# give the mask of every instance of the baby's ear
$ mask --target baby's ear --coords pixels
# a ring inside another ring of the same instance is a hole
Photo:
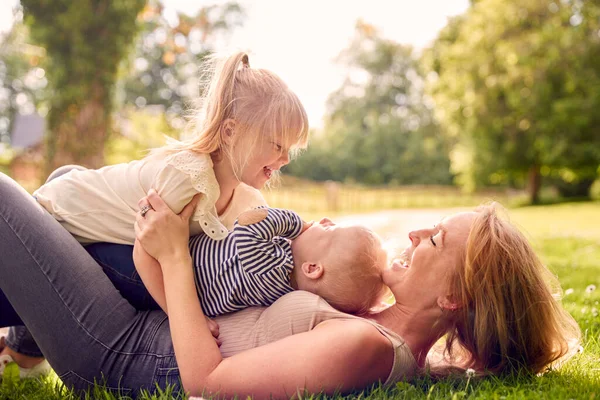
[[[318,263],[304,262],[301,267],[303,274],[308,278],[313,280],[317,280],[321,278],[323,274],[324,270],[323,266],[322,265]]]
[[[268,210],[264,208],[256,209],[243,212],[238,218],[238,225],[245,226],[251,225],[263,221],[268,215]]]

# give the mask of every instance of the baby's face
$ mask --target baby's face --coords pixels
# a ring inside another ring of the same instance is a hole
[[[356,236],[352,234],[356,227],[352,226],[339,226],[328,218],[323,218],[317,223],[315,223],[311,226],[291,243],[295,253],[302,255],[302,258],[315,262],[323,259],[325,256],[333,251],[337,252],[342,251],[344,248],[349,249],[356,245]]]

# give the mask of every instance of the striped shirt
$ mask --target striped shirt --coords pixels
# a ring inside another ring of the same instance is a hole
[[[196,287],[204,313],[211,317],[239,310],[251,306],[268,306],[285,294],[293,290],[290,284],[290,275],[294,267],[290,241],[301,234],[303,223],[298,214],[288,210],[269,208],[266,218],[259,222],[248,225],[241,225],[236,221],[234,228],[225,239],[215,240],[206,235],[195,236],[190,239],[190,250],[194,262]]]

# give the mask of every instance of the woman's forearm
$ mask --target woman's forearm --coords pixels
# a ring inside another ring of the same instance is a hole
[[[205,317],[199,303],[195,287],[191,257],[187,254],[161,261],[164,278],[166,300],[169,311],[169,323],[176,356],[183,385],[186,390],[191,393],[201,393],[209,376],[219,364],[222,359],[219,349],[210,331]]]

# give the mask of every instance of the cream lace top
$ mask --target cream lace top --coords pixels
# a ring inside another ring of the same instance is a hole
[[[294,291],[283,296],[269,307],[252,307],[226,315],[219,316],[213,319],[219,324],[219,338],[222,342],[220,349],[223,357],[229,357],[242,351],[261,346],[294,334],[310,331],[322,322],[330,320],[342,320],[357,319],[373,325],[380,333],[390,341],[394,352],[394,359],[392,368],[384,384],[387,386],[416,375],[419,369],[410,349],[399,335],[385,327],[373,321],[344,313],[335,309],[320,297],[312,293],[304,291]]]
[[[202,193],[201,199],[190,221],[190,235],[196,235],[204,232],[212,238],[218,240],[224,238],[241,212],[267,204],[259,191],[241,183],[236,189],[228,207],[221,216],[217,215],[215,204],[220,194],[219,185],[214,174],[212,161],[209,154],[201,154],[189,151],[184,151],[165,156],[159,155],[127,163],[108,166],[95,170],[72,171],[43,185],[34,194],[39,203],[82,243],[105,242],[124,244],[133,244],[135,240],[134,224],[136,215],[139,211],[138,201],[147,194],[149,189],[154,188],[167,204],[175,213],[179,213],[195,194]]]

